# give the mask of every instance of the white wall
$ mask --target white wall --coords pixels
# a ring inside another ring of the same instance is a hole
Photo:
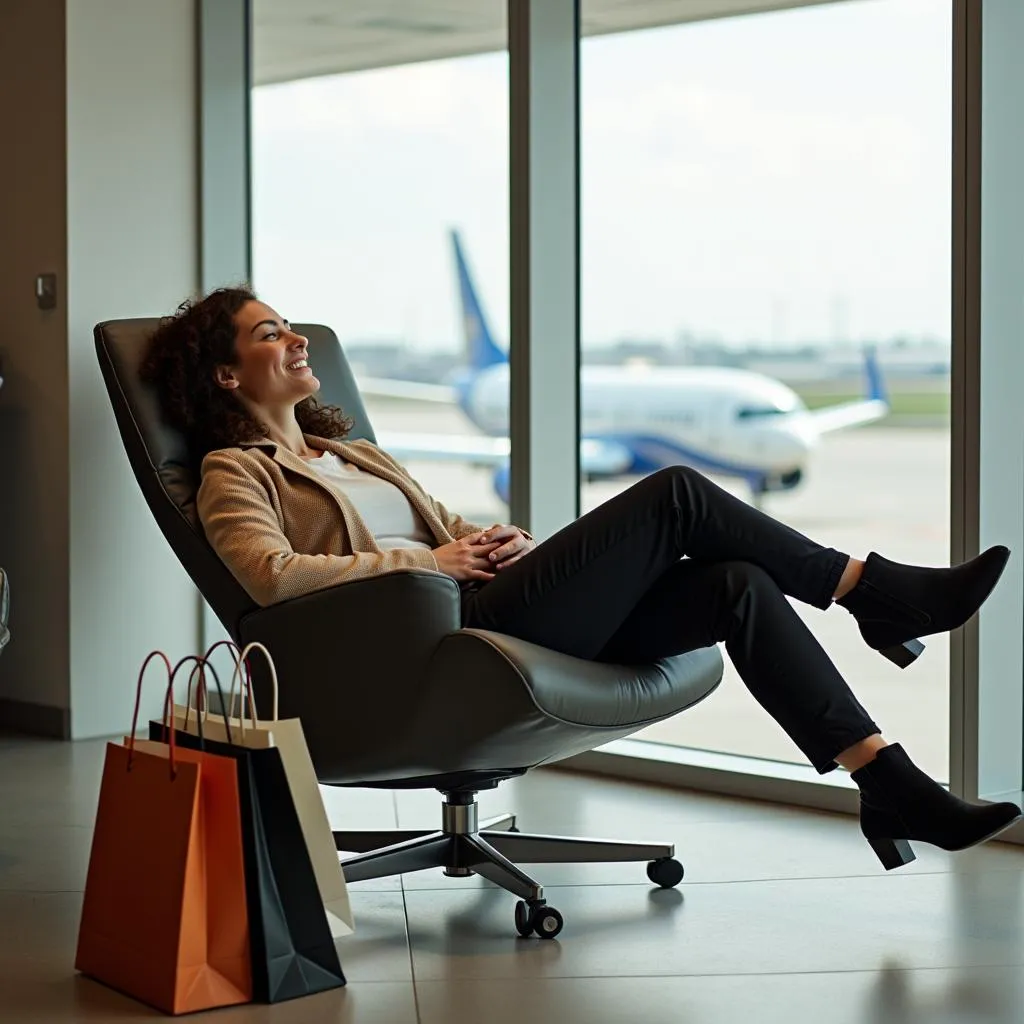
[[[92,329],[97,320],[168,313],[198,285],[198,213],[195,6],[192,0],[67,0],[67,122],[69,294],[68,311],[68,358],[70,406],[70,472],[71,732],[75,738],[118,732],[129,724],[137,669],[148,650],[162,648],[173,658],[196,651],[200,611],[193,587],[159,532],[130,471],[115,425],[94,355]],[[159,708],[158,687],[152,682],[146,705]]]

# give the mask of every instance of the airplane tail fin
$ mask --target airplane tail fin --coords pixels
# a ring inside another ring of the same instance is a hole
[[[888,404],[888,397],[884,381],[878,361],[876,346],[870,345],[864,348],[865,363],[864,364],[867,394],[866,399],[870,401],[880,401]]]
[[[451,236],[458,279],[467,361],[472,371],[480,371],[496,364],[507,362],[507,357],[494,341],[476,291],[464,254],[459,233],[452,229]]]
[[[866,346],[864,350],[866,394],[864,399],[811,410],[805,414],[813,423],[820,434],[868,423],[884,418],[890,410],[888,397],[874,346]]]

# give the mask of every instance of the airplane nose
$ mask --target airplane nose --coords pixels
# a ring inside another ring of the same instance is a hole
[[[793,422],[778,425],[764,433],[764,455],[771,468],[781,471],[789,471],[803,466],[809,454],[815,446],[817,438],[812,431],[802,429],[800,424]]]

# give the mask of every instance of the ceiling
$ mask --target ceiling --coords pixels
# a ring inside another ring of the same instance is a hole
[[[254,0],[254,83],[261,84],[494,51],[506,47],[506,0]],[[836,0],[583,0],[582,34],[596,35],[657,26],[828,3]]]

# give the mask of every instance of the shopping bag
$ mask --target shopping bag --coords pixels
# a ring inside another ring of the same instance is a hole
[[[215,715],[206,718],[206,736],[219,741],[227,740],[226,729],[230,728],[239,744],[256,749],[278,748],[314,871],[333,937],[338,938],[354,932],[354,921],[347,889],[335,843],[300,720],[296,718],[283,720],[278,717],[278,679],[272,657],[262,643],[249,643],[241,653],[231,641],[221,641],[210,648],[203,657],[208,663],[211,654],[223,645],[232,651],[236,666],[229,691],[227,708],[233,711],[236,682],[243,700],[248,696],[251,710],[250,721],[243,723],[236,717],[225,722]],[[268,665],[273,689],[272,714],[268,720],[257,717],[248,678],[248,655],[256,649],[263,655]],[[191,701],[184,706],[174,705],[174,727],[196,735],[198,730],[197,712],[187,706]]]
[[[224,742],[211,739],[205,730],[214,724],[212,717],[203,724],[204,735],[173,729],[176,745],[223,755],[235,760],[240,794],[253,993],[254,1000],[273,1003],[342,986],[345,981],[279,751],[276,747],[253,748],[242,745],[240,730],[236,741],[233,728],[226,728]],[[207,671],[216,679],[216,672],[201,659],[195,659],[199,664],[200,686],[204,691]],[[150,722],[150,738],[159,740],[166,730],[163,722]]]
[[[252,996],[239,791],[236,765],[232,759],[175,747],[173,732],[168,745],[108,742],[84,896],[75,963],[79,971],[168,1013],[177,1014],[248,1002]],[[164,660],[169,677],[165,707],[169,712],[174,672],[163,653],[149,654],[140,671],[132,729],[134,735],[144,672],[154,656]]]

